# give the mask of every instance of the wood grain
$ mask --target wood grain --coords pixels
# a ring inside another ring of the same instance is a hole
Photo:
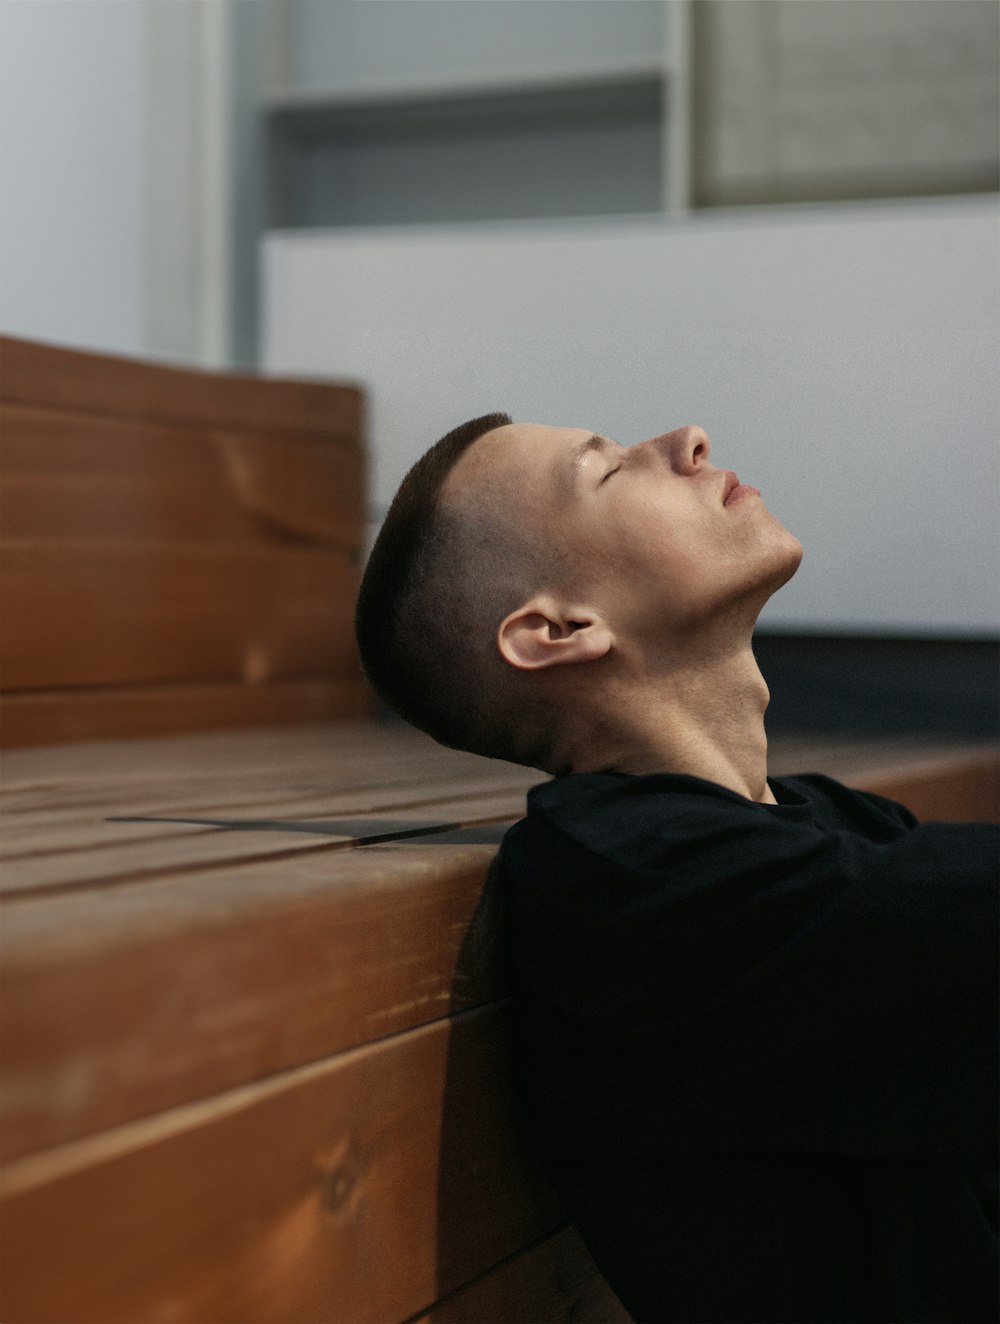
[[[207,869],[136,886],[5,904],[0,942],[0,1027],[5,1051],[0,1136],[4,1158],[23,1155],[447,1015],[453,1007],[470,1007],[498,995],[492,972],[460,965],[466,930],[478,902],[493,847],[402,844],[335,852],[304,848],[275,859]]]
[[[362,1324],[409,1318],[563,1222],[553,1197],[530,1177],[520,1159],[507,1113],[502,1019],[488,1009],[410,1032],[283,1076],[18,1164],[7,1169],[0,1215],[5,1255],[3,1318],[21,1324],[133,1324],[137,1321],[250,1324],[327,1319]]]
[[[90,841],[83,842],[76,826],[49,839],[43,830],[4,852],[4,874],[0,887],[4,899],[70,889],[76,891],[107,887],[218,864],[238,864],[301,849],[326,851],[404,833],[418,837],[476,825],[511,823],[524,814],[524,797],[516,792],[416,804],[405,809],[388,806],[385,814],[363,813],[283,820],[263,819],[268,826],[257,828],[260,816],[226,815],[233,828],[152,817],[145,822],[104,821],[87,825]]]
[[[212,783],[221,788],[248,777],[276,788],[289,785],[331,789],[406,783],[416,787],[432,782],[454,782],[456,794],[468,777],[528,786],[545,778],[537,771],[440,746],[428,736],[401,722],[319,722],[290,729],[282,727],[248,732],[173,734],[166,738],[138,741],[107,739],[55,750],[40,748],[9,751],[2,755],[2,793],[14,793],[33,786],[47,787],[55,794],[74,786],[89,794],[113,783],[143,785],[172,781],[175,786],[191,787],[196,805],[203,786]]]
[[[286,785],[262,785],[253,777],[242,777],[229,784],[201,783],[205,799],[192,800],[192,785],[170,782],[135,787],[124,783],[93,787],[72,787],[54,797],[50,788],[35,788],[9,792],[4,798],[4,828],[0,843],[0,861],[72,849],[116,844],[150,835],[156,824],[122,822],[107,815],[190,815],[257,820],[294,820],[307,827],[310,821],[324,822],[363,815],[386,817],[415,812],[447,821],[474,814],[473,822],[497,815],[493,802],[507,795],[508,801],[500,805],[503,813],[525,811],[522,789],[483,779],[459,783],[365,785],[326,789],[316,785],[298,790],[293,779]]]
[[[0,744],[7,748],[58,745],[68,742],[92,742],[112,739],[169,736],[179,731],[210,731],[288,723],[310,723],[339,718],[351,721],[371,714],[374,704],[372,692],[359,675],[340,678],[308,678],[246,685],[238,682],[209,684],[195,683],[156,686],[136,685],[64,692],[39,690],[0,695]]]
[[[6,690],[20,690],[223,678],[251,684],[292,676],[354,674],[357,668],[351,606],[358,574],[344,553],[306,550],[265,550],[137,543],[9,542],[5,545],[0,607],[4,622],[0,656]]]
[[[137,421],[23,406],[0,406],[4,459],[0,476],[0,526],[6,539],[84,539],[133,541],[265,544],[279,539],[359,550],[364,538],[364,461],[358,440],[332,435],[273,434],[158,426]]]
[[[272,380],[183,369],[0,337],[0,422],[4,441],[0,479],[0,587],[2,698],[0,736],[5,746],[119,735],[151,735],[173,729],[361,715],[372,708],[362,689],[351,620],[366,526],[361,392],[357,386]]]
[[[60,347],[5,336],[0,338],[0,393],[8,401],[158,423],[182,423],[247,430],[288,430],[357,436],[363,427],[362,393],[355,383],[306,381],[235,374],[218,374]]]

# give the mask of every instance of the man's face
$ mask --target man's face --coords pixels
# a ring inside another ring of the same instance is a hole
[[[641,636],[651,630],[694,628],[739,603],[756,613],[771,594],[792,576],[802,556],[801,545],[769,512],[756,488],[736,486],[736,476],[709,463],[710,443],[702,428],[687,426],[628,447],[584,429],[513,423],[482,436],[464,455],[448,480],[446,492],[475,502],[478,490],[503,499],[516,526],[529,527],[562,551],[579,571],[577,589],[618,629]]]

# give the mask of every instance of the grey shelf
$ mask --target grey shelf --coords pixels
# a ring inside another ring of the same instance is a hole
[[[489,81],[455,80],[445,86],[414,83],[329,91],[272,90],[264,102],[270,144],[272,225],[283,226],[373,225],[444,220],[472,220],[657,211],[662,206],[663,128],[666,73],[662,64],[644,63],[594,71]]]
[[[333,136],[407,136],[448,131],[476,133],[508,126],[558,122],[617,122],[658,116],[661,110],[665,71],[659,63],[617,69],[497,80],[453,80],[451,85],[411,83],[346,91],[274,90],[265,97],[264,110],[277,129],[305,141],[321,141]]]

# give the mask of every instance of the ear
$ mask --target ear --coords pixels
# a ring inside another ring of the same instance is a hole
[[[530,600],[509,615],[500,625],[497,636],[498,649],[506,661],[519,669],[534,670],[565,663],[577,663],[595,660],[608,653],[613,643],[613,634],[597,612],[590,608],[570,607],[545,594]]]

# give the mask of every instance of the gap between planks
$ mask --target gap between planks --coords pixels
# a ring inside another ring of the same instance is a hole
[[[312,1062],[281,1071],[151,1115],[115,1125],[112,1129],[76,1139],[13,1161],[0,1169],[0,1199],[9,1199],[92,1166],[118,1158],[177,1134],[218,1120],[326,1075],[334,1066],[344,1066],[395,1041],[414,1040],[440,1032],[443,1022],[469,1024],[481,1018],[499,1014],[510,1002],[505,998],[467,1010],[450,1013],[407,1029],[379,1036]]]

